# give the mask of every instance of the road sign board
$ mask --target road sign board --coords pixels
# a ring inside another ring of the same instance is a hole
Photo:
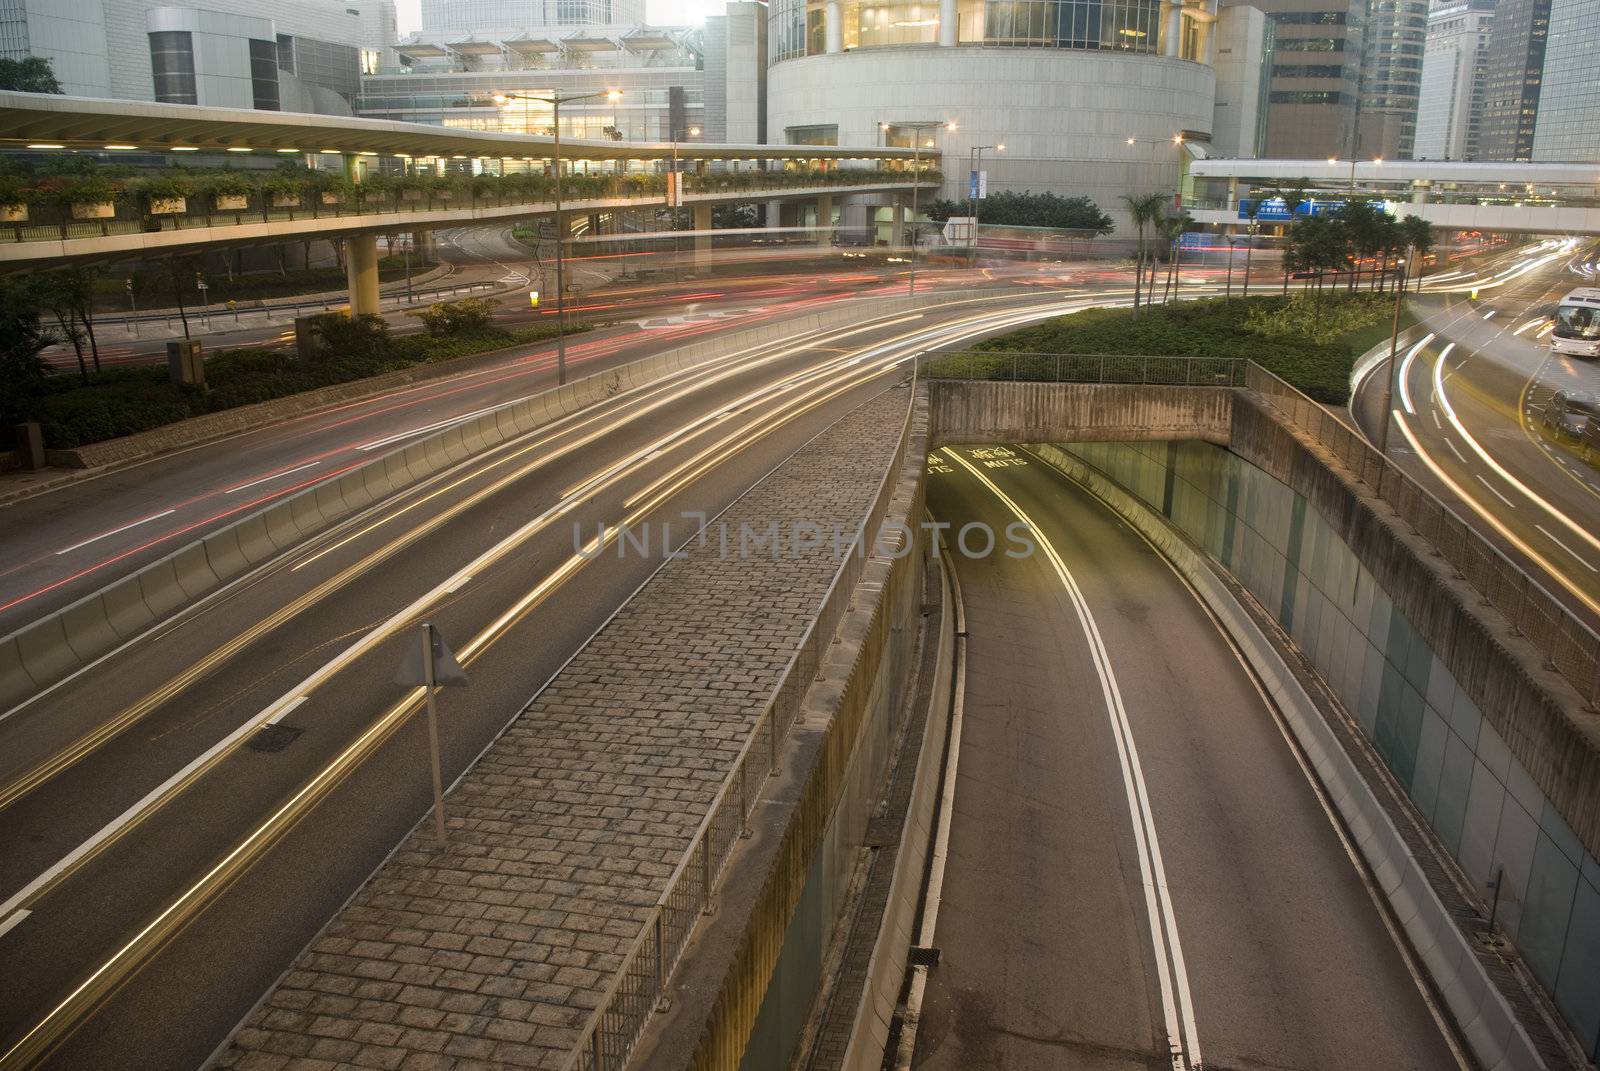
[[[433,678],[435,685],[464,685],[468,683],[466,675],[436,627],[426,630],[432,641]],[[394,679],[396,684],[405,687],[417,687],[427,684],[427,669],[422,637],[418,637],[408,643],[407,651]]]

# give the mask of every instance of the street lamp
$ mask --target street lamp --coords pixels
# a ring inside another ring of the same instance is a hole
[[[899,123],[894,125],[911,131],[913,136],[914,155],[913,162],[913,183],[911,213],[911,251],[908,294],[914,296],[918,249],[916,219],[919,209],[920,171],[920,152],[923,145],[922,132],[941,128],[954,132],[958,125],[953,121],[943,122],[929,121],[925,122]],[[929,148],[934,144],[930,138],[928,142]]]
[[[623,96],[620,90],[613,89],[579,94],[563,94],[557,91],[548,97],[518,94],[498,93],[493,96],[494,103],[503,108],[515,100],[531,101],[549,104],[553,110],[552,126],[553,134],[554,206],[556,231],[555,250],[557,348],[558,386],[566,383],[566,360],[564,330],[565,294],[564,281],[564,241],[561,193],[561,171],[559,115],[561,104],[602,97],[613,102]]]
[[[969,243],[969,267],[975,265],[978,233],[978,186],[981,180],[981,154],[988,149],[994,149],[997,153],[1005,151],[1005,145],[1001,143],[993,146],[973,146],[969,154],[972,162],[969,191],[969,199],[971,207],[971,239]]]
[[[670,202],[671,185],[675,182],[679,167],[677,148],[679,140],[691,137],[698,137],[701,133],[701,127],[691,126],[686,129],[675,128],[669,133],[672,146],[671,167],[671,174],[668,181]],[[682,207],[681,186],[679,186],[679,204],[672,206],[674,215],[673,221],[674,243],[673,270],[675,283],[679,281],[679,264],[681,257],[681,237],[677,219],[677,212]]]

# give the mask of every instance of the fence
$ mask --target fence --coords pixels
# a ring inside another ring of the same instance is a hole
[[[1437,497],[1372,447],[1363,437],[1290,384],[1250,361],[1243,384],[1269,401],[1383,499],[1457,571],[1482,597],[1505,617],[1515,631],[1527,637],[1546,657],[1548,664],[1565,678],[1591,708],[1600,705],[1600,635],[1577,618],[1565,605]]]
[[[350,300],[347,295],[329,293],[319,298],[300,301],[268,301],[247,306],[237,304],[231,308],[224,302],[213,302],[207,305],[186,304],[183,314],[192,320],[208,323],[218,319],[231,318],[236,323],[242,323],[241,317],[256,316],[268,319],[287,316],[297,316],[309,311],[324,311],[348,305]],[[428,303],[456,296],[501,288],[502,284],[487,281],[407,290],[394,289],[381,293],[381,302],[392,302],[396,305]],[[97,327],[122,327],[135,331],[140,326],[160,323],[169,328],[182,316],[176,306],[137,314],[100,314],[94,319]]]
[[[769,776],[777,772],[780,746],[793,724],[803,696],[815,677],[854,589],[888,507],[909,445],[916,393],[912,391],[896,451],[885,472],[862,530],[863,547],[848,551],[792,657],[786,665],[743,748],[641,932],[625,956],[564,1066],[565,1071],[620,1071],[661,1001],[699,916],[709,912],[718,881],[748,821],[751,810]]]
[[[922,355],[924,374],[933,379],[973,379],[1030,382],[1244,387],[1246,361],[1238,358],[1205,358],[1106,354],[1064,354],[971,350],[967,351],[931,351]]]

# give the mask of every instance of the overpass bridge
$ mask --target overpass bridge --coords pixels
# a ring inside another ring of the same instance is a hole
[[[1240,202],[1260,198],[1276,187],[1288,188],[1304,178],[1309,197],[1332,201],[1355,195],[1384,201],[1395,214],[1415,214],[1442,229],[1561,235],[1600,235],[1600,172],[1593,164],[1441,161],[1230,159],[1206,158],[1190,161],[1183,206],[1196,221],[1226,229],[1243,229],[1252,223]],[[1281,220],[1266,213],[1258,220],[1269,227]]]
[[[712,207],[735,202],[813,200],[826,217],[836,198],[859,194],[889,195],[902,219],[912,190],[939,186],[936,154],[901,148],[667,143],[640,144],[499,133],[378,120],[0,92],[0,149],[40,152],[149,153],[308,160],[312,165],[294,190],[274,171],[238,171],[261,176],[248,193],[137,197],[137,182],[117,201],[71,202],[73,191],[39,183],[6,211],[7,226],[0,226],[0,273],[139,256],[161,256],[242,244],[337,238],[345,239],[353,313],[377,312],[377,239],[380,234],[558,216],[550,169],[561,167],[564,187],[557,229],[574,217],[598,212],[668,205],[666,169],[679,161],[692,163],[679,203],[693,212],[696,254],[709,253]]]

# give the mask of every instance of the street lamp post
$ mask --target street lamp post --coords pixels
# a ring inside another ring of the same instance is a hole
[[[948,131],[955,131],[958,127],[954,121],[948,122],[926,122],[895,124],[912,131],[914,152],[913,165],[913,185],[910,227],[911,231],[911,252],[908,291],[908,295],[914,295],[918,254],[918,242],[916,217],[919,209],[920,173],[920,151],[922,147],[922,132],[942,127]],[[930,138],[929,145],[933,144]]]
[[[601,97],[613,102],[621,97],[621,92],[614,89],[580,94],[564,94],[557,92],[548,97],[518,94],[495,94],[493,99],[497,105],[504,107],[514,100],[532,101],[550,104],[552,108],[554,190],[556,303],[558,385],[566,383],[566,359],[564,329],[565,302],[566,298],[564,283],[564,241],[561,190],[561,166],[559,113],[562,104]]]
[[[978,227],[978,187],[981,180],[981,163],[982,153],[988,149],[994,149],[997,153],[1004,151],[1005,147],[1003,143],[992,146],[973,146],[969,155],[972,162],[969,191],[969,197],[971,212],[971,236],[969,244],[969,267],[974,266],[976,262]]]
[[[677,149],[679,138],[698,137],[701,133],[701,127],[692,126],[684,130],[674,128],[671,132],[672,153],[671,158],[671,174],[668,181],[670,202],[670,188],[679,170]],[[681,234],[677,224],[677,213],[682,208],[680,187],[679,204],[673,206],[674,253],[673,257],[674,283],[679,281],[681,253]]]

